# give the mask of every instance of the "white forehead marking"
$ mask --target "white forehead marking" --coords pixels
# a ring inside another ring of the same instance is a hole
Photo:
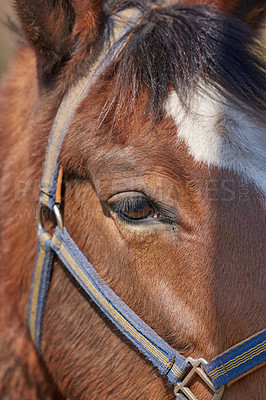
[[[167,114],[173,118],[176,124],[178,138],[183,139],[187,145],[189,151],[196,161],[201,161],[207,164],[228,169],[233,171],[252,182],[261,190],[266,192],[266,153],[265,149],[266,141],[266,127],[261,125],[243,112],[235,109],[226,104],[226,100],[219,98],[210,90],[210,95],[201,93],[195,94],[191,100],[189,112],[184,109],[175,92],[171,93],[167,101],[165,106]]]

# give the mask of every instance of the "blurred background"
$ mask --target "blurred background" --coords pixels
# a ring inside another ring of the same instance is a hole
[[[7,68],[9,59],[14,51],[15,47],[15,35],[11,32],[9,30],[5,25],[8,19],[8,16],[14,18],[14,14],[11,7],[12,0],[0,0],[0,79]]]

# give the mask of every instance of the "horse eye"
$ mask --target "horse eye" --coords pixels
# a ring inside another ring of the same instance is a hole
[[[126,197],[112,207],[113,211],[115,212],[122,218],[129,221],[137,221],[148,220],[158,218],[159,214],[155,209],[148,201],[145,197],[141,196],[136,197],[136,196],[132,197]]]

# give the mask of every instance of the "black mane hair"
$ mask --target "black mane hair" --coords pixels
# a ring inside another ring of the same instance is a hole
[[[265,117],[266,69],[254,32],[247,26],[236,18],[222,14],[218,10],[207,5],[185,6],[151,7],[155,2],[147,1],[107,1],[105,8],[106,13],[110,15],[115,11],[131,6],[139,7],[144,15],[141,22],[136,26],[115,67],[116,82],[113,94],[120,105],[130,92],[132,103],[144,87],[148,93],[148,108],[152,115],[157,118],[164,113],[163,105],[173,87],[182,103],[187,105],[188,95],[201,82],[215,89],[215,92],[234,102],[236,106],[255,111]]]

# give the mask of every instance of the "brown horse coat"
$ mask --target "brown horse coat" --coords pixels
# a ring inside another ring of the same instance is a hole
[[[218,47],[212,54],[188,45],[181,57],[182,68],[171,73],[171,54],[161,57],[162,24],[166,17],[175,35],[180,23],[170,24],[179,19],[180,5],[149,12],[150,2],[137,2],[147,16],[146,28],[158,33],[158,39],[146,42],[145,25],[136,37],[143,45],[141,54],[133,41],[118,60],[94,86],[78,109],[65,140],[61,160],[64,170],[64,222],[70,234],[101,276],[136,313],[172,346],[183,354],[209,359],[265,327],[264,280],[263,265],[265,225],[263,196],[262,135],[265,131],[265,77],[261,62],[248,48],[252,43],[252,32],[239,21],[220,15],[218,9],[234,12],[257,29],[265,10],[264,2],[237,1],[212,1],[218,10],[194,7],[195,1],[182,1],[187,8],[188,33],[197,40],[218,24],[229,32],[217,31],[217,38],[222,37],[231,50],[219,72],[211,70],[219,66],[206,56],[219,57]],[[27,309],[36,248],[35,210],[38,204],[40,180],[49,132],[63,95],[83,73],[100,47],[105,16],[112,12],[116,2],[95,0],[65,1],[17,0],[15,3],[25,42],[19,49],[3,82],[0,99],[1,219],[0,396],[1,400],[32,399],[174,399],[173,389],[133,347],[105,319],[59,263],[55,262],[44,322],[43,361],[38,357],[27,330]],[[259,370],[226,389],[224,400],[264,400],[263,370]],[[150,223],[129,221],[120,215],[129,216],[136,211],[132,205],[131,194],[148,199]],[[208,400],[210,395],[200,382],[194,382],[192,386],[199,399]],[[202,31],[194,35],[192,20],[196,24],[202,11]],[[161,65],[169,69],[165,85]],[[214,95],[209,85],[216,79]],[[160,210],[159,217],[154,215],[155,204]],[[204,95],[197,90],[199,83],[203,88]],[[173,50],[179,43],[170,40]],[[155,61],[149,76],[153,56]]]

